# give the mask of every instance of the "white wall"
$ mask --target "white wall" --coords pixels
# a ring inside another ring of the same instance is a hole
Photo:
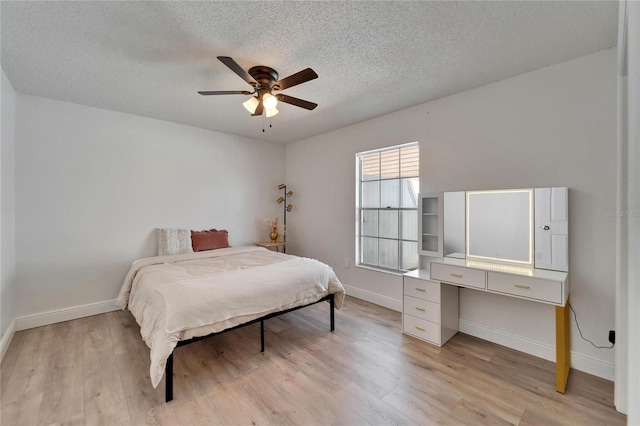
[[[18,281],[16,315],[20,317],[111,300],[116,297],[128,268],[134,259],[155,255],[156,245],[153,229],[157,227],[176,227],[192,229],[229,229],[231,245],[242,245],[265,239],[264,217],[278,215],[276,185],[284,179],[284,146],[168,122],[41,98],[18,94],[16,112],[16,248]]]
[[[640,345],[640,313],[638,309],[640,305],[640,268],[637,261],[640,256],[640,155],[640,4],[634,1],[621,1],[619,11],[618,55],[619,95],[618,191],[619,199],[618,212],[618,258],[616,334],[617,342],[616,365],[615,403],[618,410],[626,413],[628,425],[640,425]]]
[[[0,279],[1,285],[0,304],[0,333],[3,354],[8,346],[12,331],[9,329],[15,317],[15,290],[16,284],[15,280],[16,272],[15,249],[15,119],[16,95],[3,70],[2,72],[0,85],[1,99],[1,112],[0,125],[1,129],[0,164],[0,183],[1,187],[0,210],[0,234],[1,238],[0,253]]]
[[[355,257],[355,152],[418,140],[421,147],[421,192],[553,186],[568,186],[570,190],[570,255],[571,301],[578,314],[581,328],[589,338],[605,346],[608,330],[614,328],[615,218],[605,215],[605,210],[616,211],[616,49],[610,49],[358,124],[289,145],[286,150],[287,182],[296,192],[296,210],[289,220],[289,252],[317,258],[332,265],[351,294],[394,308],[401,307],[401,277],[352,267]],[[533,342],[532,347],[547,347],[546,354],[553,354],[555,325],[553,306],[462,289],[460,303],[461,325],[474,332],[480,329],[496,331],[514,341]],[[581,339],[573,323],[571,343],[574,367],[586,364],[592,373],[613,378],[613,350],[596,349]],[[350,268],[344,268],[343,257],[349,257]]]

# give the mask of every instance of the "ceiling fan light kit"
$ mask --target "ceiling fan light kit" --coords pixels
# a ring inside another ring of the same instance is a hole
[[[277,101],[276,97],[269,93],[265,93],[263,96],[264,107],[268,110],[270,109],[274,109],[277,105]]]
[[[254,113],[259,103],[258,99],[256,97],[252,97],[247,100],[248,101],[243,102],[243,106],[252,114]]]
[[[279,91],[315,79],[318,75],[310,67],[278,81],[278,73],[272,68],[260,65],[252,67],[247,72],[230,57],[218,56],[217,58],[244,80],[253,87],[254,91],[198,91],[202,95],[227,95],[231,94],[254,95],[242,104],[253,116],[260,116],[264,111],[267,118],[273,117],[279,112],[276,108],[278,101],[289,104],[309,110],[313,110],[318,104],[279,93],[274,95],[272,91]]]
[[[266,117],[269,118],[270,118],[278,114],[280,112],[275,108],[271,108],[266,110]]]

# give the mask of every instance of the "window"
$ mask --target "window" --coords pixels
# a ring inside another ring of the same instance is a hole
[[[357,193],[356,206],[358,222],[356,233],[356,256],[358,265],[400,272],[417,268],[419,263],[417,239],[418,235],[419,153],[418,142],[383,149],[364,152],[356,154]]]

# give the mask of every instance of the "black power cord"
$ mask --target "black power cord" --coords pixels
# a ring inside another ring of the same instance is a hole
[[[568,303],[569,307],[573,313],[576,325],[579,332],[581,338],[586,341],[588,342],[596,348],[603,349],[610,349],[614,347],[614,343],[610,346],[599,346],[595,344],[590,340],[584,337],[581,330],[577,319],[577,315],[575,311],[570,303]]]

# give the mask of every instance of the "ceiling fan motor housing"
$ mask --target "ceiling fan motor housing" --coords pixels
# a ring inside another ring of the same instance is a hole
[[[260,88],[265,89],[271,89],[275,82],[278,81],[278,73],[272,68],[265,66],[254,66],[248,70],[248,73],[260,84]]]

